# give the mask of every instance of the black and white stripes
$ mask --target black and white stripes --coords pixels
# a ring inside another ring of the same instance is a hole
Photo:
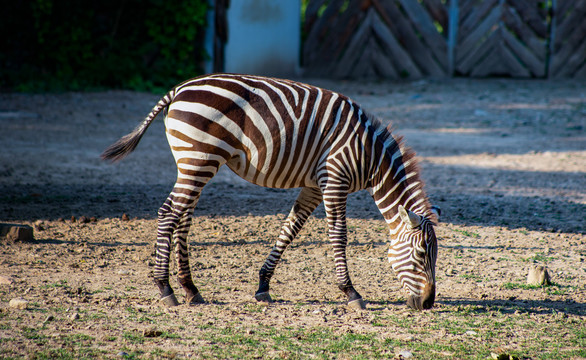
[[[435,293],[435,278],[434,273],[437,245],[431,221],[434,215],[424,193],[413,152],[403,146],[401,140],[392,136],[390,131],[348,98],[340,94],[293,81],[242,75],[216,74],[189,80],[179,85],[162,98],[140,126],[106,150],[102,156],[106,159],[119,160],[135,148],[142,135],[157,114],[166,107],[168,111],[165,122],[167,136],[178,170],[176,183],[165,204],[159,209],[155,278],[163,297],[176,302],[168,282],[170,252],[174,243],[178,266],[178,276],[190,302],[203,301],[191,279],[186,238],[191,221],[191,215],[204,186],[224,164],[249,182],[267,187],[282,188],[302,188],[274,246],[260,272],[260,282],[256,297],[269,302],[269,281],[283,253],[316,207],[323,201],[327,216],[329,237],[334,249],[338,285],[346,294],[350,303],[364,307],[361,297],[352,286],[346,260],[346,202],[348,194],[363,189],[369,190],[389,226],[392,240],[389,255],[403,285],[411,294],[408,304],[419,309],[432,307]]]

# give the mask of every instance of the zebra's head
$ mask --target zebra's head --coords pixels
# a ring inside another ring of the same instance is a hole
[[[395,237],[391,238],[389,253],[389,260],[401,283],[403,288],[409,292],[409,297],[407,301],[407,306],[418,310],[429,309],[433,306],[435,299],[435,267],[437,252],[437,241],[432,221],[427,217],[406,209],[400,205],[398,209],[401,222],[400,228]],[[432,211],[439,217],[440,211],[438,207],[432,207]]]

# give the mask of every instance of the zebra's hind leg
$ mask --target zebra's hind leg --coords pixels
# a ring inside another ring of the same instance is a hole
[[[316,188],[303,188],[295,202],[290,213],[282,226],[279,237],[262,267],[259,273],[259,287],[255,295],[256,301],[269,302],[273,302],[269,294],[269,286],[270,280],[279,261],[284,251],[296,236],[306,221],[309,216],[322,201],[322,195],[320,190]]]
[[[177,181],[173,190],[159,211],[158,216],[158,229],[155,268],[154,274],[155,282],[161,293],[161,300],[168,306],[176,306],[178,302],[169,283],[169,262],[172,240],[174,244],[178,270],[178,280],[186,294],[186,300],[188,304],[195,304],[205,302],[192,280],[189,262],[189,256],[187,242],[187,237],[191,223],[193,210],[198,202],[203,187],[215,174],[219,166],[218,162],[205,162],[198,160],[188,162],[181,159],[178,163],[179,173]]]
[[[158,211],[158,224],[156,248],[154,278],[154,280],[161,294],[161,301],[168,306],[175,306],[179,304],[169,283],[169,257],[171,249],[171,239],[178,222],[178,216],[173,210],[173,199],[171,194]]]
[[[205,302],[194,283],[192,279],[189,263],[189,254],[187,241],[187,237],[192,220],[192,213],[193,207],[188,211],[183,212],[176,230],[174,231],[173,236],[175,247],[176,260],[178,265],[178,281],[184,289],[186,296],[186,303],[192,305],[203,303]],[[199,193],[196,197],[199,198]]]

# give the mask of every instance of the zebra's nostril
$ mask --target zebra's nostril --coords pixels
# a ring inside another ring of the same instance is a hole
[[[423,310],[422,306],[421,297],[415,296],[409,296],[408,300],[407,298],[407,306],[415,310]]]

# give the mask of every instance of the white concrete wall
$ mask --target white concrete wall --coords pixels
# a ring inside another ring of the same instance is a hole
[[[225,48],[225,72],[265,75],[286,77],[296,75],[299,71],[300,37],[300,0],[231,0],[228,12],[228,41]]]

